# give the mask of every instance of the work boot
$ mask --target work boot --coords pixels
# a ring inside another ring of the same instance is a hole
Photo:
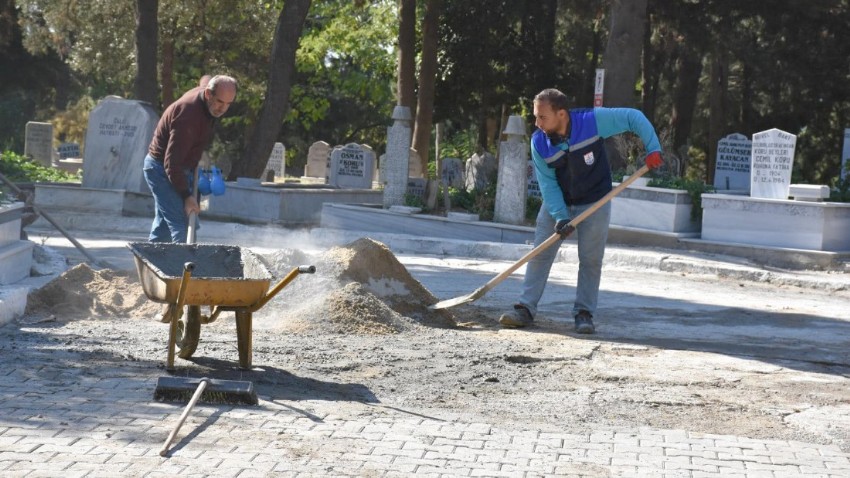
[[[592,320],[592,316],[591,313],[585,310],[580,310],[575,316],[575,329],[577,333],[582,334],[593,334],[595,330]]]
[[[499,322],[501,325],[514,328],[522,328],[533,324],[533,318],[528,308],[520,304],[514,304],[514,310],[506,313],[500,317]]]

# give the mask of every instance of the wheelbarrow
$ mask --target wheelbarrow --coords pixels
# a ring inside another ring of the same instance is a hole
[[[238,352],[240,368],[250,369],[252,365],[252,314],[261,308],[301,273],[315,273],[315,266],[309,265],[295,267],[273,287],[269,289],[272,277],[267,269],[254,253],[239,246],[137,242],[126,245],[134,255],[136,268],[145,294],[152,301],[169,304],[170,326],[166,369],[170,372],[174,371],[175,348],[180,347],[179,358],[188,359],[193,355],[199,342],[201,325],[214,322],[223,311],[235,311]],[[210,306],[210,316],[201,315],[201,306]],[[184,305],[188,306],[184,317],[182,313]]]

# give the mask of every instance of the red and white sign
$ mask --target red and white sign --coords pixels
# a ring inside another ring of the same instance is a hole
[[[596,69],[596,73],[594,93],[594,107],[598,107],[602,106],[603,102],[604,79],[605,69]]]

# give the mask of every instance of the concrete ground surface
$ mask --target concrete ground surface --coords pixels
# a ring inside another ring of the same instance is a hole
[[[194,409],[165,458],[157,455],[185,403],[160,403],[151,399],[157,377],[163,376],[167,327],[157,321],[96,314],[80,319],[22,317],[0,327],[0,476],[491,476],[850,477],[850,279],[844,274],[767,270],[728,258],[649,249],[608,248],[594,335],[581,337],[572,331],[571,307],[576,271],[574,245],[565,245],[554,269],[534,327],[503,330],[496,321],[520,293],[522,269],[476,302],[453,308],[458,329],[417,328],[391,335],[340,335],[309,327],[291,328],[273,312],[306,298],[310,277],[299,278],[271,312],[255,317],[253,370],[237,369],[232,317],[204,326],[198,353],[190,360],[177,359],[177,376],[210,376],[254,382],[261,402],[256,406],[201,404]],[[387,244],[412,275],[441,300],[472,293],[530,248],[385,235],[375,238]],[[197,233],[200,242],[240,245],[266,254],[284,248],[312,252],[359,237],[355,231],[297,231],[206,222]],[[70,231],[93,255],[135,275],[127,241],[144,241],[149,220],[121,218],[118,232],[102,217],[103,229],[83,228]],[[30,240],[62,253],[74,265],[85,258],[55,230],[29,227]]]

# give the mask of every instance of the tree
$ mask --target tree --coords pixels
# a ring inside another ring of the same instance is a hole
[[[604,98],[604,106],[621,107],[633,107],[636,101],[635,86],[638,77],[643,39],[643,30],[645,23],[647,0],[613,0],[611,8],[611,24],[608,41],[603,58],[603,65],[605,69]],[[615,142],[608,140],[606,144],[610,162],[613,169],[623,168],[625,161],[618,150],[613,146]]]
[[[259,178],[263,172],[281,128],[281,124],[289,107],[289,98],[294,77],[296,53],[308,11],[312,0],[286,0],[279,17],[272,48],[266,95],[253,134],[247,144],[242,160],[233,164],[227,179],[232,180],[239,176]]]
[[[422,60],[420,65],[419,84],[417,100],[416,118],[413,136],[413,147],[419,154],[422,172],[427,177],[434,104],[434,97],[437,68],[438,29],[440,13],[440,6],[441,0],[428,0],[423,22]]]
[[[397,91],[398,99],[397,104],[410,108],[411,114],[415,116],[416,104],[415,86],[416,76],[416,30],[415,26],[416,14],[416,0],[399,0],[399,19],[398,52]]]
[[[159,98],[157,83],[157,20],[158,0],[136,0],[136,62],[135,95],[137,99],[156,105]]]

